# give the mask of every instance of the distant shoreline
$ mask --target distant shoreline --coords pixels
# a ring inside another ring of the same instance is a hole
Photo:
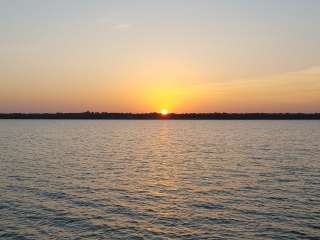
[[[320,120],[320,113],[178,113],[170,113],[166,115],[163,115],[159,113],[122,113],[92,112],[86,111],[88,112],[76,113],[0,113],[0,119],[49,119],[82,120],[91,120],[89,119],[96,120]]]

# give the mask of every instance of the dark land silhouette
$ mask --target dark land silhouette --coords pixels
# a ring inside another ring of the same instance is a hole
[[[76,113],[0,113],[0,119],[103,119],[108,120],[117,119],[128,120],[132,119],[141,120],[320,120],[320,113],[178,113],[171,113],[164,115],[155,112],[151,113],[116,113],[98,112],[94,112],[86,111],[88,112]]]

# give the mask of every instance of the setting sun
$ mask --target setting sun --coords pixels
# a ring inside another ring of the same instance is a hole
[[[167,115],[168,113],[167,109],[162,109],[161,112],[162,115]]]

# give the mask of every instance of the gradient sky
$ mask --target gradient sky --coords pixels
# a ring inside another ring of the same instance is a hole
[[[87,111],[146,112],[159,111],[163,108],[176,112],[320,112],[320,0],[164,0],[67,0],[27,0],[0,0],[0,112],[70,112]]]

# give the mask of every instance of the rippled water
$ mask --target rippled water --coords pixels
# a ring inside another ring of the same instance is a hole
[[[210,239],[320,239],[320,121],[105,121],[1,120],[0,125],[0,239]]]

